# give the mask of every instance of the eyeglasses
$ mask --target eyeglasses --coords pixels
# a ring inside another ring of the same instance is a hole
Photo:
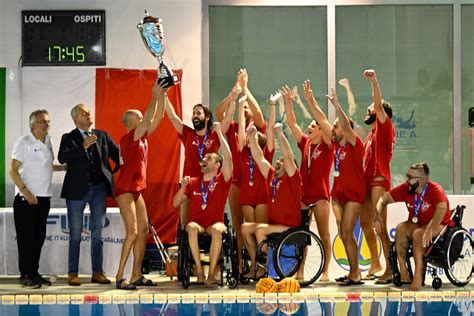
[[[408,174],[405,175],[406,180],[411,181],[409,180],[416,179],[422,178],[422,176],[412,176]]]

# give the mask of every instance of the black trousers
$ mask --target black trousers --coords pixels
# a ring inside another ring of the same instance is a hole
[[[21,276],[38,274],[40,256],[42,247],[45,241],[46,233],[47,218],[50,210],[50,197],[37,197],[38,204],[34,205],[30,205],[26,199],[17,194],[15,197],[13,206],[14,212],[14,219],[17,238],[18,254],[19,268]]]

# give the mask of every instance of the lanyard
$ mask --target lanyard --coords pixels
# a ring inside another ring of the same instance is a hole
[[[427,190],[428,183],[426,183],[424,187],[421,195],[419,200],[418,200],[416,192],[414,195],[414,213],[413,217],[417,217],[423,201],[425,195]]]
[[[335,165],[333,175],[336,177],[338,177],[340,173],[339,171],[340,165],[340,154],[342,149],[345,149],[347,142],[346,143],[343,147],[339,147],[336,152],[335,157]]]
[[[278,180],[275,176],[272,181],[272,203],[274,203],[275,202],[276,194]]]
[[[201,189],[203,203],[202,206],[203,211],[205,209],[207,205],[207,201],[209,190],[216,177],[217,176],[214,176],[209,183],[205,192],[204,187],[204,181],[205,180],[201,179]]]
[[[249,182],[250,186],[252,186],[254,182],[254,180],[253,176],[255,164],[253,160],[252,154],[250,152],[249,159]]]
[[[198,148],[198,152],[200,159],[201,162],[203,158],[205,144],[209,135],[209,132],[207,131],[204,137],[202,144],[200,143],[198,135],[196,135],[196,140]]]

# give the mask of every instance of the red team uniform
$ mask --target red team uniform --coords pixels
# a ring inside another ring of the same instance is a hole
[[[392,157],[395,141],[395,131],[391,119],[387,116],[385,123],[381,124],[377,118],[376,121],[376,126],[368,135],[365,141],[364,146],[365,149],[363,166],[366,179],[366,186],[367,192],[368,194],[373,186],[380,186],[384,187],[386,191],[390,190],[391,177],[390,176],[390,162]],[[383,176],[385,180],[373,180],[377,176]]]
[[[450,211],[449,202],[445,192],[440,184],[429,180],[426,192],[421,202],[421,207],[419,208],[419,212],[417,216],[418,220],[417,222],[420,226],[428,224],[434,215],[437,203],[444,202],[447,204],[447,211],[443,218],[441,225],[445,225],[449,223],[451,227],[453,224],[450,218]],[[409,213],[409,220],[411,221],[414,216],[415,194],[408,193],[409,186],[406,182],[390,190],[389,192],[395,202],[405,202]],[[421,198],[421,194],[417,194],[415,199],[419,202]]]
[[[320,200],[325,199],[329,201],[330,197],[330,190],[329,177],[334,155],[330,147],[323,141],[318,144],[311,144],[310,138],[304,133],[298,145],[302,158],[300,166],[303,188],[303,193],[302,202],[307,206]]]
[[[336,165],[336,156],[339,150],[339,176],[334,176],[334,181],[331,193],[332,198],[338,202],[343,206],[346,202],[351,201],[357,202],[363,204],[365,200],[365,181],[363,167],[364,147],[359,137],[356,137],[356,143],[354,147],[348,142],[342,147],[335,143],[331,146],[335,156],[334,160]]]
[[[198,177],[202,177],[201,169],[199,163],[201,159],[199,152],[199,148],[202,148],[202,158],[208,153],[217,153],[220,147],[220,143],[217,134],[213,131],[203,136],[198,136],[193,129],[183,124],[182,135],[181,133],[180,138],[185,148],[185,157],[183,171],[183,176]]]
[[[130,131],[120,139],[120,153],[122,162],[120,167],[120,171],[115,188],[115,196],[118,196],[124,193],[134,193],[134,200],[138,199],[140,192],[146,188],[146,173],[148,153],[147,135],[146,134],[134,142],[134,135],[135,129]]]
[[[275,178],[275,169],[271,167],[267,176],[267,181],[269,193],[270,196],[268,202],[268,224],[273,225],[281,225],[289,227],[297,227],[302,225],[302,219],[300,206],[302,194],[301,177],[299,170],[297,168],[292,178],[285,173],[281,178]]]
[[[232,154],[233,170],[232,182],[238,187],[240,188],[242,179],[242,173],[240,163],[240,154],[238,150],[238,123],[234,121],[231,121],[228,131],[226,133],[226,137]],[[264,134],[266,131],[266,124],[264,121],[264,125],[262,129],[256,129]]]
[[[242,177],[240,189],[239,202],[242,205],[248,205],[255,206],[259,204],[267,204],[269,196],[268,188],[264,177],[261,173],[254,159],[253,161],[253,185],[250,185],[250,161],[251,153],[250,148],[244,146],[243,150],[239,153],[241,173],[241,177]],[[273,160],[274,150],[270,153],[265,145],[264,152],[264,156],[267,161],[271,162]]]
[[[195,177],[191,178],[189,183],[186,187],[184,193],[190,199],[189,215],[188,222],[195,222],[205,228],[219,222],[224,223],[224,211],[226,202],[232,181],[231,179],[226,182],[222,173],[219,173],[212,181],[202,181],[202,175],[198,178]],[[204,210],[202,207],[203,203],[203,192],[203,188],[205,194],[207,191],[207,205]]]

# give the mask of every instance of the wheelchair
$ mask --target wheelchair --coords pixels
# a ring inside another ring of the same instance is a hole
[[[218,266],[221,276],[221,281],[220,286],[224,286],[224,279],[228,287],[232,289],[237,287],[238,279],[237,239],[236,234],[229,222],[227,214],[224,214],[224,223],[228,230],[222,234],[222,240],[221,257],[218,261]],[[178,281],[180,281],[184,289],[187,289],[191,284],[190,279],[194,262],[188,242],[188,235],[184,228],[181,232],[181,236],[179,241],[178,256]],[[206,234],[199,234],[198,241],[200,254],[209,254],[212,237]],[[202,260],[201,262],[203,266],[209,265],[209,261]]]
[[[438,274],[437,269],[443,269],[446,276],[453,285],[460,287],[467,285],[471,281],[473,270],[473,241],[469,232],[462,227],[462,219],[465,207],[464,205],[458,205],[455,209],[451,211],[451,218],[454,223],[453,227],[446,226],[425,253],[423,273],[423,287],[425,284],[426,271],[433,277],[432,285],[434,289],[439,289],[442,285],[442,281]],[[394,285],[398,287],[402,285],[398,263],[395,242],[392,242],[391,247],[390,260],[392,268]],[[408,249],[406,260],[408,272],[411,280],[413,277],[413,271],[410,260],[413,256],[413,249],[411,243]]]
[[[323,244],[319,237],[310,230],[311,209],[317,205],[312,204],[306,208],[301,209],[302,217],[302,225],[299,227],[291,228],[284,232],[280,233],[274,233],[267,236],[267,240],[262,241],[257,247],[255,274],[260,266],[266,270],[265,276],[270,276],[278,281],[284,278],[294,276],[301,270],[303,278],[298,280],[301,286],[307,286],[315,282],[319,277],[323,271],[325,260],[325,253]],[[239,280],[243,284],[247,284],[252,280],[257,281],[258,278],[249,278],[244,275],[249,272],[249,266],[248,262],[250,259],[248,252],[244,246],[242,250],[242,273]],[[268,246],[268,255],[263,250],[263,246]]]

